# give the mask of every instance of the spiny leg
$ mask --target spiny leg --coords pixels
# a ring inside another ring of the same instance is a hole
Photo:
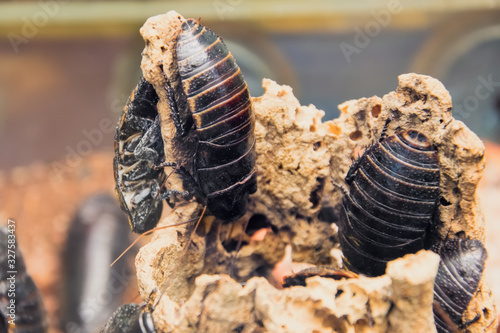
[[[179,195],[185,198],[189,198],[193,194],[187,191],[183,191],[172,189],[168,189],[170,190],[165,190],[160,193],[157,197],[158,200],[163,200],[164,198],[172,209],[176,205],[169,200],[175,195]]]
[[[144,134],[138,144],[134,150],[134,155],[139,159],[148,161],[154,165],[158,159],[158,152],[149,146],[153,145],[157,140],[162,140],[161,133],[159,116],[156,117],[152,124]]]
[[[171,113],[172,119],[179,135],[183,137],[184,136],[185,136],[187,132],[187,127],[186,129],[183,125],[179,115],[179,110],[175,97],[175,91],[172,87],[168,78],[164,75],[166,83],[165,82],[165,87],[164,87],[167,95],[168,103],[171,110]]]
[[[188,190],[183,193],[190,193],[188,194],[200,197],[200,190],[198,184],[196,180],[190,172],[184,167],[185,163],[180,163],[174,162],[166,161],[152,167],[158,169],[166,167],[175,167],[174,172],[178,172],[181,176],[182,180],[187,182]],[[166,177],[168,178],[171,174],[168,174],[170,175]]]
[[[161,200],[165,199],[171,208],[174,208],[175,205],[169,200],[173,195],[180,195],[184,197],[188,197],[193,195],[190,191],[182,191],[173,189],[165,190],[165,186],[168,179],[173,173],[179,170],[182,166],[182,164],[179,165],[175,162],[163,162],[158,165],[153,166],[154,169],[159,169],[167,167],[175,167],[175,169],[170,172],[165,178],[162,183],[157,194],[155,196],[155,200]]]
[[[387,132],[389,124],[392,121],[393,117],[393,116],[387,118],[381,133],[379,140],[379,142],[383,141],[387,136]]]
[[[165,161],[164,162],[160,162],[162,163],[152,165],[152,168],[156,170],[162,169],[166,167],[177,167],[177,162]]]

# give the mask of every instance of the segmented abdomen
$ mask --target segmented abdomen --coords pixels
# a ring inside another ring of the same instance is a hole
[[[482,243],[477,240],[465,240],[453,239],[445,243],[440,252],[441,259],[435,280],[434,287],[434,300],[457,326],[462,325],[462,317],[478,287],[484,269],[484,265],[487,255],[486,251]],[[435,311],[434,315],[437,331],[440,333],[453,332],[453,331],[439,313]]]
[[[7,321],[13,319],[9,315],[14,313],[15,325],[10,326],[9,332],[18,333],[41,333],[48,332],[47,316],[40,293],[33,280],[27,272],[23,256],[16,243],[15,256],[8,252],[8,247],[11,243],[7,241],[13,238],[8,238],[9,232],[5,226],[0,229],[0,328],[9,326]],[[15,277],[15,287],[7,278]],[[15,309],[12,309],[11,301],[14,295],[15,303]],[[10,260],[15,261],[14,265]]]
[[[253,132],[255,120],[247,85],[236,62],[224,43],[217,35],[194,20],[189,18],[183,25],[177,44],[177,61],[183,89],[195,127],[198,143],[195,161],[196,178],[207,199],[208,208],[214,215],[227,221],[232,221],[242,216],[246,211],[248,193],[256,192],[255,141]]]
[[[155,169],[151,166],[159,164],[164,160],[164,148],[160,130],[157,107],[157,103],[159,99],[153,86],[142,77],[128,101],[121,119],[116,130],[115,139],[114,175],[116,186],[116,190],[122,210],[127,213],[132,231],[142,233],[155,227],[161,215],[163,206],[162,201],[156,198],[165,177],[164,171]],[[155,153],[143,157],[137,156],[134,151],[148,131],[153,131],[155,135],[151,135],[151,139],[144,143],[144,147]]]
[[[370,147],[349,171],[346,180],[349,185],[349,192],[344,198],[339,227],[339,236],[346,266],[356,272],[373,276],[385,274],[386,263],[409,253],[414,253],[423,248],[427,230],[431,224],[439,193],[439,166],[436,150],[423,133],[413,130],[409,130],[388,137]]]

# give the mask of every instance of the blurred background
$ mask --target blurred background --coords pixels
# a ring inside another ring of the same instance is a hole
[[[495,294],[500,294],[500,248],[494,247],[500,228],[495,222],[500,213],[497,202],[500,192],[500,83],[500,0],[422,0],[300,1],[286,0],[134,1],[93,1],[41,0],[37,1],[1,1],[0,6],[0,178],[0,219],[17,219],[20,246],[25,253],[28,268],[43,293],[53,330],[77,331],[58,321],[63,314],[60,300],[65,297],[64,276],[60,255],[66,249],[71,227],[83,202],[96,192],[113,194],[112,162],[114,127],[131,91],[139,79],[141,52],[144,46],[138,30],[148,17],[174,10],[186,17],[201,18],[201,22],[222,36],[241,67],[253,96],[262,95],[261,81],[264,77],[292,87],[297,98],[305,105],[312,104],[325,111],[325,121],[339,116],[337,105],[347,100],[376,95],[381,96],[397,88],[397,75],[410,72],[430,75],[442,81],[452,95],[455,118],[463,121],[487,143],[487,165],[481,186],[481,197],[486,215],[490,256],[487,273]],[[133,301],[138,292],[129,281],[129,291],[108,296],[121,302]],[[79,236],[90,237],[92,228],[88,227]],[[98,304],[107,304],[105,296]]]

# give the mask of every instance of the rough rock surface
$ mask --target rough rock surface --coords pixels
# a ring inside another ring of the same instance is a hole
[[[498,241],[498,235],[500,235],[500,223],[498,223],[500,215],[500,207],[498,204],[498,199],[500,195],[500,145],[490,142],[485,142],[486,150],[486,166],[483,178],[478,189],[478,195],[481,199],[481,203],[485,217],[486,223],[486,246],[488,250],[488,269],[485,273],[485,279],[492,289],[496,304],[500,304],[500,279],[497,278],[500,276],[500,244]]]
[[[421,251],[416,254],[411,254],[390,263],[388,267],[388,274],[377,278],[362,278],[337,281],[332,279],[316,277],[308,278],[306,287],[297,286],[282,290],[276,289],[263,278],[251,278],[244,287],[226,275],[202,275],[196,279],[194,292],[186,302],[181,305],[166,300],[155,312],[156,325],[169,332],[333,332],[349,332],[355,330],[361,332],[435,332],[431,305],[433,294],[433,284],[439,261],[438,255],[429,251]],[[426,270],[421,269],[422,265],[426,265]]]
[[[403,129],[413,128],[425,132],[438,148],[441,168],[442,201],[439,210],[440,221],[435,232],[438,238],[469,237],[484,241],[484,221],[475,192],[484,167],[484,144],[461,122],[453,119],[451,97],[440,82],[427,76],[406,73],[400,76],[397,90],[384,96],[348,101],[340,105],[341,114],[338,119],[321,123],[324,112],[312,106],[302,106],[294,96],[290,87],[279,85],[269,80],[263,80],[264,95],[253,99],[256,116],[256,148],[258,156],[258,192],[251,196],[248,213],[241,220],[225,226],[212,217],[204,217],[179,268],[172,276],[173,270],[195,223],[156,232],[151,242],[141,250],[136,260],[141,295],[145,300],[155,288],[161,289],[171,275],[167,291],[154,312],[154,318],[162,331],[194,332],[329,332],[333,330],[341,332],[429,332],[434,330],[432,312],[432,285],[438,262],[437,255],[425,251],[389,263],[386,275],[376,278],[363,278],[337,281],[316,277],[309,279],[307,287],[295,287],[284,290],[275,289],[265,278],[250,278],[254,276],[265,276],[284,255],[286,245],[291,244],[293,260],[318,264],[336,265],[337,261],[330,253],[337,247],[335,223],[341,197],[340,186],[354,158],[379,137],[387,119],[392,119],[387,129],[389,135]],[[142,64],[143,75],[155,88],[160,97],[159,110],[167,159],[189,164],[188,148],[195,139],[190,135],[184,138],[177,137],[164,87],[167,78],[175,90],[180,88],[175,63],[175,40],[184,18],[174,12],[149,18],[141,30],[146,43]],[[494,332],[496,311],[490,289],[483,282],[464,319],[471,319],[480,314],[480,319],[468,328],[472,331]],[[168,225],[195,218],[201,214],[202,205],[179,198],[175,210],[161,221],[159,225]],[[272,230],[261,240],[255,240],[241,227],[248,222],[249,230],[268,227]],[[176,173],[168,179],[167,187],[182,189],[182,181]],[[240,239],[243,244],[235,259],[235,249]],[[201,275],[230,273],[234,280],[226,275]]]

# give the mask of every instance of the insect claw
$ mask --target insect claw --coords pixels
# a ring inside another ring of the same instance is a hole
[[[340,190],[344,195],[348,195],[349,193],[349,189],[346,185],[341,183],[337,183],[333,181],[332,180],[332,185]]]
[[[389,124],[393,119],[393,116],[389,117],[386,120],[383,128],[379,139],[379,142],[383,141],[387,136],[387,132]]]
[[[177,163],[176,162],[172,162],[166,161],[159,164],[152,164],[151,167],[156,170],[158,170],[162,169],[166,167],[177,167]]]

